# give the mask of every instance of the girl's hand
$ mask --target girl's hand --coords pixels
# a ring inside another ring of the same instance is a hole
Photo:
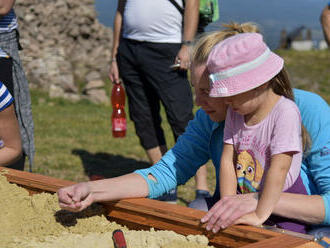
[[[236,224],[243,224],[255,226],[261,225],[267,220],[262,219],[257,216],[256,212],[252,212],[250,213],[245,215],[239,218],[235,223]]]
[[[201,220],[202,223],[207,223],[206,228],[209,232],[211,230],[215,233],[222,229],[226,228],[234,224],[239,224],[235,222],[241,217],[251,212],[255,211],[258,201],[258,193],[251,193],[249,194],[243,194],[230,196],[226,196],[217,202]]]

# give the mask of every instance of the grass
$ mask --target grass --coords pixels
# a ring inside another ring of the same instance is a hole
[[[111,134],[110,118],[111,114],[111,106],[96,105],[86,101],[74,103],[61,99],[50,99],[46,93],[35,90],[31,90],[33,118],[35,125],[35,140],[36,152],[33,172],[54,177],[78,182],[88,180],[88,173],[103,174],[108,177],[118,176],[133,171],[138,168],[144,168],[149,166],[146,154],[139,144],[132,121],[128,121],[127,137],[123,138],[113,138]],[[319,93],[329,104],[330,100],[330,76],[329,72],[330,64],[330,53],[326,51],[298,52],[293,51],[278,51],[279,54],[285,58],[286,64],[294,86]],[[194,198],[194,180],[190,179],[186,185],[178,187],[179,205],[185,205]],[[174,143],[173,137],[168,123],[164,121],[163,125],[168,143],[168,147],[172,147]],[[214,189],[215,177],[213,167],[209,163],[208,170],[209,189]],[[162,119],[166,120],[164,110],[162,110]]]
[[[282,50],[277,53],[284,58],[286,67],[288,70],[293,86],[301,89],[308,90],[315,92],[319,94],[329,103],[330,101],[330,51],[326,50],[327,51],[302,51],[286,50]]]
[[[88,180],[88,174],[99,174],[111,177],[122,175],[140,168],[149,167],[147,157],[144,151],[140,145],[134,129],[133,123],[128,120],[128,128],[126,138],[113,138],[111,132],[110,115],[111,117],[111,106],[97,105],[86,101],[82,101],[75,103],[62,99],[50,99],[46,93],[35,90],[31,90],[33,117],[35,125],[35,139],[36,153],[33,172],[54,177],[78,182]],[[182,195],[180,203],[184,205],[194,197],[194,181],[192,180],[185,186],[179,188],[179,196]],[[169,147],[173,147],[174,141],[168,122],[164,122],[163,127],[165,131]],[[166,119],[163,108],[162,113],[163,119]],[[210,173],[210,182],[212,182],[212,173]]]

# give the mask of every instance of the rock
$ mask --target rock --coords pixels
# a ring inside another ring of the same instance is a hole
[[[50,98],[54,98],[63,97],[64,93],[64,92],[63,88],[62,88],[57,85],[52,84],[51,86],[50,84],[49,92],[49,96]]]
[[[88,99],[93,102],[98,104],[101,103],[105,104],[109,104],[109,99],[104,89],[92,89],[87,91],[87,99]]]
[[[73,94],[78,95],[78,84],[86,84],[94,80],[101,80],[107,78],[110,57],[112,44],[112,30],[99,23],[94,6],[94,0],[17,0],[15,6],[15,11],[18,17],[21,42],[24,50],[20,52],[24,68],[30,84],[31,88],[40,88],[45,90],[49,90],[49,95],[56,97],[64,97],[76,101],[80,96],[74,97]]]
[[[103,81],[101,80],[91,80],[93,81],[89,81],[87,85],[85,87],[83,91],[83,92],[87,92],[93,89],[97,89],[104,88],[104,84],[105,85]]]
[[[102,78],[100,73],[96,71],[93,71],[89,72],[86,76],[86,81],[88,82],[93,80],[97,80]]]

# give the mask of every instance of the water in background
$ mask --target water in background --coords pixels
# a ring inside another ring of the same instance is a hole
[[[285,28],[289,32],[302,25],[312,30],[312,39],[316,42],[324,38],[319,21],[319,17],[323,7],[327,4],[328,0],[220,0],[220,21],[210,24],[206,31],[217,30],[221,25],[221,23],[227,23],[231,21],[243,22],[248,21],[252,21],[261,25],[262,31],[269,46],[274,49],[278,46],[280,37],[281,30]],[[117,0],[95,0],[96,9],[99,14],[99,18],[100,22],[107,26],[112,27],[117,4]]]

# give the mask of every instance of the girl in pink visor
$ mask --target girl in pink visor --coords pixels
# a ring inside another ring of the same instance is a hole
[[[260,225],[264,223],[268,225],[275,225],[280,228],[306,233],[306,225],[291,220],[271,215],[282,191],[305,194],[307,193],[300,177],[300,171],[303,151],[307,146],[308,134],[302,126],[300,114],[298,108],[294,102],[293,94],[288,77],[283,67],[283,59],[271,51],[264,42],[262,35],[255,33],[242,33],[226,39],[215,46],[212,50],[207,62],[207,67],[210,74],[210,97],[222,97],[228,108],[225,122],[224,139],[224,144],[220,167],[220,187],[221,197],[237,194],[260,192],[260,197],[256,210],[238,219],[237,224]],[[215,231],[227,225],[218,218],[221,208],[211,210]]]

